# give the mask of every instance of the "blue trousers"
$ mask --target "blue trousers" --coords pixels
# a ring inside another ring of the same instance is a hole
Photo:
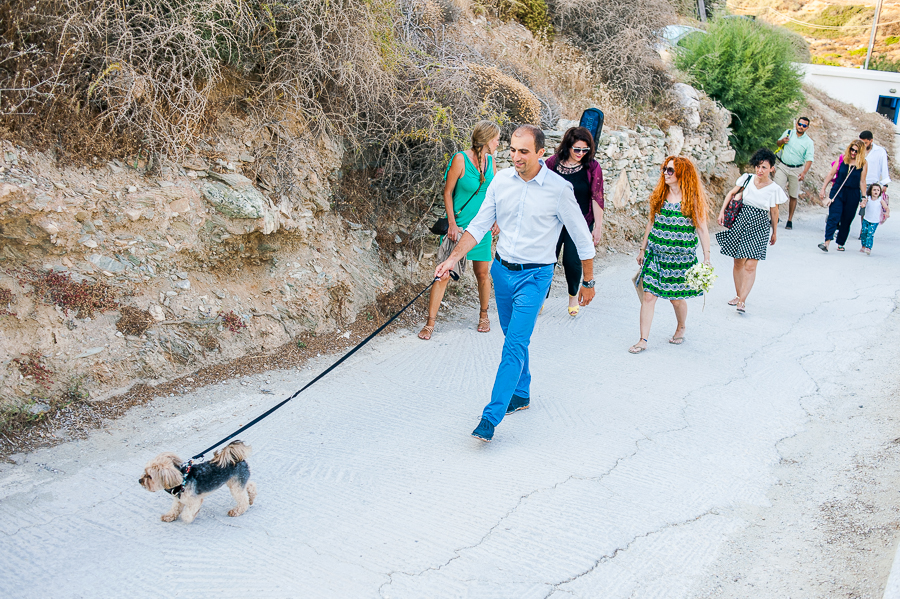
[[[863,219],[862,220],[861,243],[864,248],[872,249],[874,234],[878,226],[878,223],[873,223]]]
[[[860,192],[854,188],[850,190],[842,190],[829,207],[829,213],[826,221],[825,236],[825,240],[830,240],[834,238],[837,231],[836,242],[838,246],[844,246],[849,235],[850,228],[856,216],[860,201]]]
[[[553,264],[520,271],[511,271],[495,259],[491,267],[494,290],[500,324],[505,337],[501,360],[492,390],[490,403],[484,408],[483,417],[496,426],[502,421],[513,394],[525,398],[530,397],[530,377],[528,348],[537,317],[552,281]]]

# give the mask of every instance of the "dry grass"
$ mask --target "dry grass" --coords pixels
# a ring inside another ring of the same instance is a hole
[[[447,27],[462,11],[450,0],[288,0],[277,4],[251,0],[36,0],[28,3],[0,0],[3,27],[0,43],[0,130],[14,140],[56,149],[60,155],[85,158],[102,153],[103,144],[121,144],[110,152],[156,152],[177,158],[191,150],[224,109],[250,115],[253,127],[266,129],[275,143],[272,193],[290,194],[295,171],[310,141],[324,135],[339,139],[349,150],[347,168],[374,168],[378,180],[369,181],[369,191],[391,205],[423,198],[437,189],[445,157],[467,141],[469,127],[480,118],[501,116],[491,99],[479,92],[474,75],[464,64],[480,60],[447,36]]]
[[[0,316],[15,316],[16,314],[10,310],[11,306],[16,300],[15,296],[8,288],[0,288]]]
[[[120,319],[116,322],[116,329],[126,335],[131,335],[140,336],[153,324],[154,320],[148,311],[128,306],[124,306],[120,308]]]
[[[553,0],[549,3],[554,17],[554,25],[559,32],[572,38],[576,44],[591,54],[601,77],[611,87],[617,90],[626,101],[637,104],[646,103],[669,87],[671,81],[654,46],[659,42],[659,32],[665,26],[676,22],[677,17],[671,5],[665,0]]]

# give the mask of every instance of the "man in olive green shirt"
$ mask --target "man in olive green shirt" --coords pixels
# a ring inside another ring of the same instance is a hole
[[[814,156],[814,144],[807,133],[810,122],[807,117],[800,117],[797,121],[795,130],[787,130],[777,143],[780,150],[776,155],[778,161],[774,178],[775,183],[784,188],[790,200],[788,218],[785,229],[792,230],[792,219],[796,208],[800,185],[811,166]]]

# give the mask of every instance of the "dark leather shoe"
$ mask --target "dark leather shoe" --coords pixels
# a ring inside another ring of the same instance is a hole
[[[515,395],[513,395],[511,400],[506,411],[507,415],[512,413],[516,411],[523,410],[529,408],[530,398],[525,398]]]
[[[493,436],[495,427],[492,423],[485,418],[482,418],[478,426],[472,433],[472,436],[486,442],[490,442]]]

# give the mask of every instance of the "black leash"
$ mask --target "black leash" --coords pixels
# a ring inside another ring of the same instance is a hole
[[[405,306],[366,338],[324,371],[291,396],[271,408],[233,433],[227,436],[193,457],[187,463],[189,468],[193,460],[202,459],[205,454],[233,438],[265,418],[296,397],[305,390],[324,377],[351,356],[362,347],[381,332],[406,310],[420,297],[434,285],[439,279],[435,279],[421,291]],[[449,271],[452,279],[458,280],[460,276],[453,271]]]

